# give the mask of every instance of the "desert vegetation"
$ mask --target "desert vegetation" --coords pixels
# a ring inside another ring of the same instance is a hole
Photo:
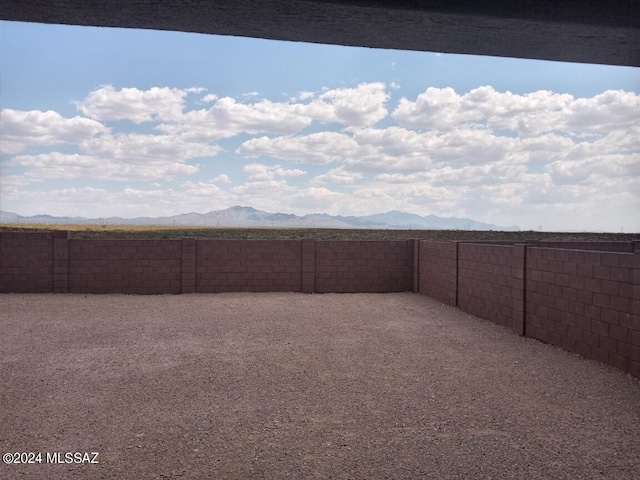
[[[70,232],[70,237],[80,239],[160,239],[188,237],[218,239],[295,239],[310,238],[320,240],[400,240],[405,239],[446,240],[518,241],[629,241],[640,240],[640,233],[553,232],[533,231],[479,231],[457,230],[400,230],[378,229],[331,229],[269,228],[203,227],[122,225],[50,224],[1,224],[0,231],[39,231],[66,230]]]

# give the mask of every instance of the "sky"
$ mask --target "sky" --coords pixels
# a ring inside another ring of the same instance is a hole
[[[499,225],[519,225],[523,230],[640,232],[640,69],[635,68],[323,45],[175,32],[0,22],[0,209],[22,215],[48,214],[60,216],[111,217],[163,216],[193,212],[204,213],[240,204],[271,212],[303,214],[364,215],[398,210],[425,216],[462,217]]]

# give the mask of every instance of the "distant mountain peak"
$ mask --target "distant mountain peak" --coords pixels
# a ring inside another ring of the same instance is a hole
[[[423,216],[396,210],[365,216],[344,216],[315,213],[302,216],[278,212],[266,212],[253,207],[236,205],[222,210],[212,211],[202,214],[196,212],[164,217],[149,217],[127,218],[114,217],[95,219],[80,217],[58,217],[47,215],[23,216],[10,212],[0,212],[0,223],[36,223],[59,224],[65,223],[86,224],[118,224],[191,226],[210,227],[214,226],[221,227],[269,227],[322,228],[410,229],[489,230],[498,230],[517,231],[521,229],[516,226],[504,227],[488,224],[465,218],[443,218],[433,215]]]
[[[238,211],[251,212],[251,213],[258,212],[258,210],[252,207],[248,206],[243,206],[238,205],[227,208],[226,210]]]

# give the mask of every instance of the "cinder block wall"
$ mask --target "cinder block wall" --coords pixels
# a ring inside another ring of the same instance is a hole
[[[545,248],[574,249],[575,250],[589,250],[626,253],[634,253],[635,242],[584,242],[562,241],[553,242],[551,241],[537,241],[531,243],[531,246],[535,246]]]
[[[480,244],[505,245],[526,244],[533,247],[569,249],[603,251],[612,252],[629,253],[640,252],[640,241],[557,241],[525,240],[514,241],[506,240],[495,240],[473,241],[472,240],[459,242],[461,243]]]
[[[340,293],[351,292],[390,292],[413,291],[413,240],[407,241],[315,241],[315,291],[319,293],[336,292]]]
[[[0,266],[0,292],[120,293],[147,294],[242,291],[329,292],[383,292],[414,291],[414,241],[335,241],[291,240],[199,240],[188,238],[177,240],[69,240],[67,232],[38,233],[20,232],[0,232],[2,251]]]
[[[68,250],[69,254],[69,263],[68,292],[73,293],[113,293],[148,294],[181,293],[181,240],[112,240],[69,240]]]
[[[260,292],[277,291],[301,292],[302,266],[301,262],[302,252],[301,240],[197,240],[196,281],[196,292],[210,292],[255,291]]]
[[[480,317],[485,318],[520,332],[522,328],[524,305],[524,261],[525,249],[512,246],[469,244],[461,243],[458,247],[458,307],[465,311]]]
[[[576,250],[561,248],[545,248],[522,245],[476,244],[456,243],[420,241],[419,292],[458,307],[467,312],[514,329],[519,334],[529,336],[611,365],[640,378],[640,250],[636,241],[625,245],[614,242],[601,242],[589,250]],[[586,246],[581,242],[561,242],[562,246]],[[456,283],[452,279],[453,265],[457,265],[455,273]],[[598,251],[608,246],[616,251]]]
[[[419,268],[418,283],[418,292],[452,306],[457,306],[457,252],[458,244],[455,242],[440,242],[420,241],[419,244],[418,264]]]
[[[636,254],[538,248],[528,248],[526,308],[527,335],[611,365],[640,377],[640,255]]]
[[[47,233],[0,232],[0,292],[34,293],[53,292],[53,234]]]

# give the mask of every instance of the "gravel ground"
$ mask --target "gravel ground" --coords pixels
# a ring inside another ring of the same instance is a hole
[[[506,329],[416,294],[234,294],[161,296],[25,294],[0,296],[0,452],[43,452],[42,464],[0,465],[0,479],[195,479],[310,478],[365,479],[472,478],[637,479],[640,471],[640,381],[614,369],[515,334]],[[99,452],[98,464],[47,464],[46,452],[81,452]]]

